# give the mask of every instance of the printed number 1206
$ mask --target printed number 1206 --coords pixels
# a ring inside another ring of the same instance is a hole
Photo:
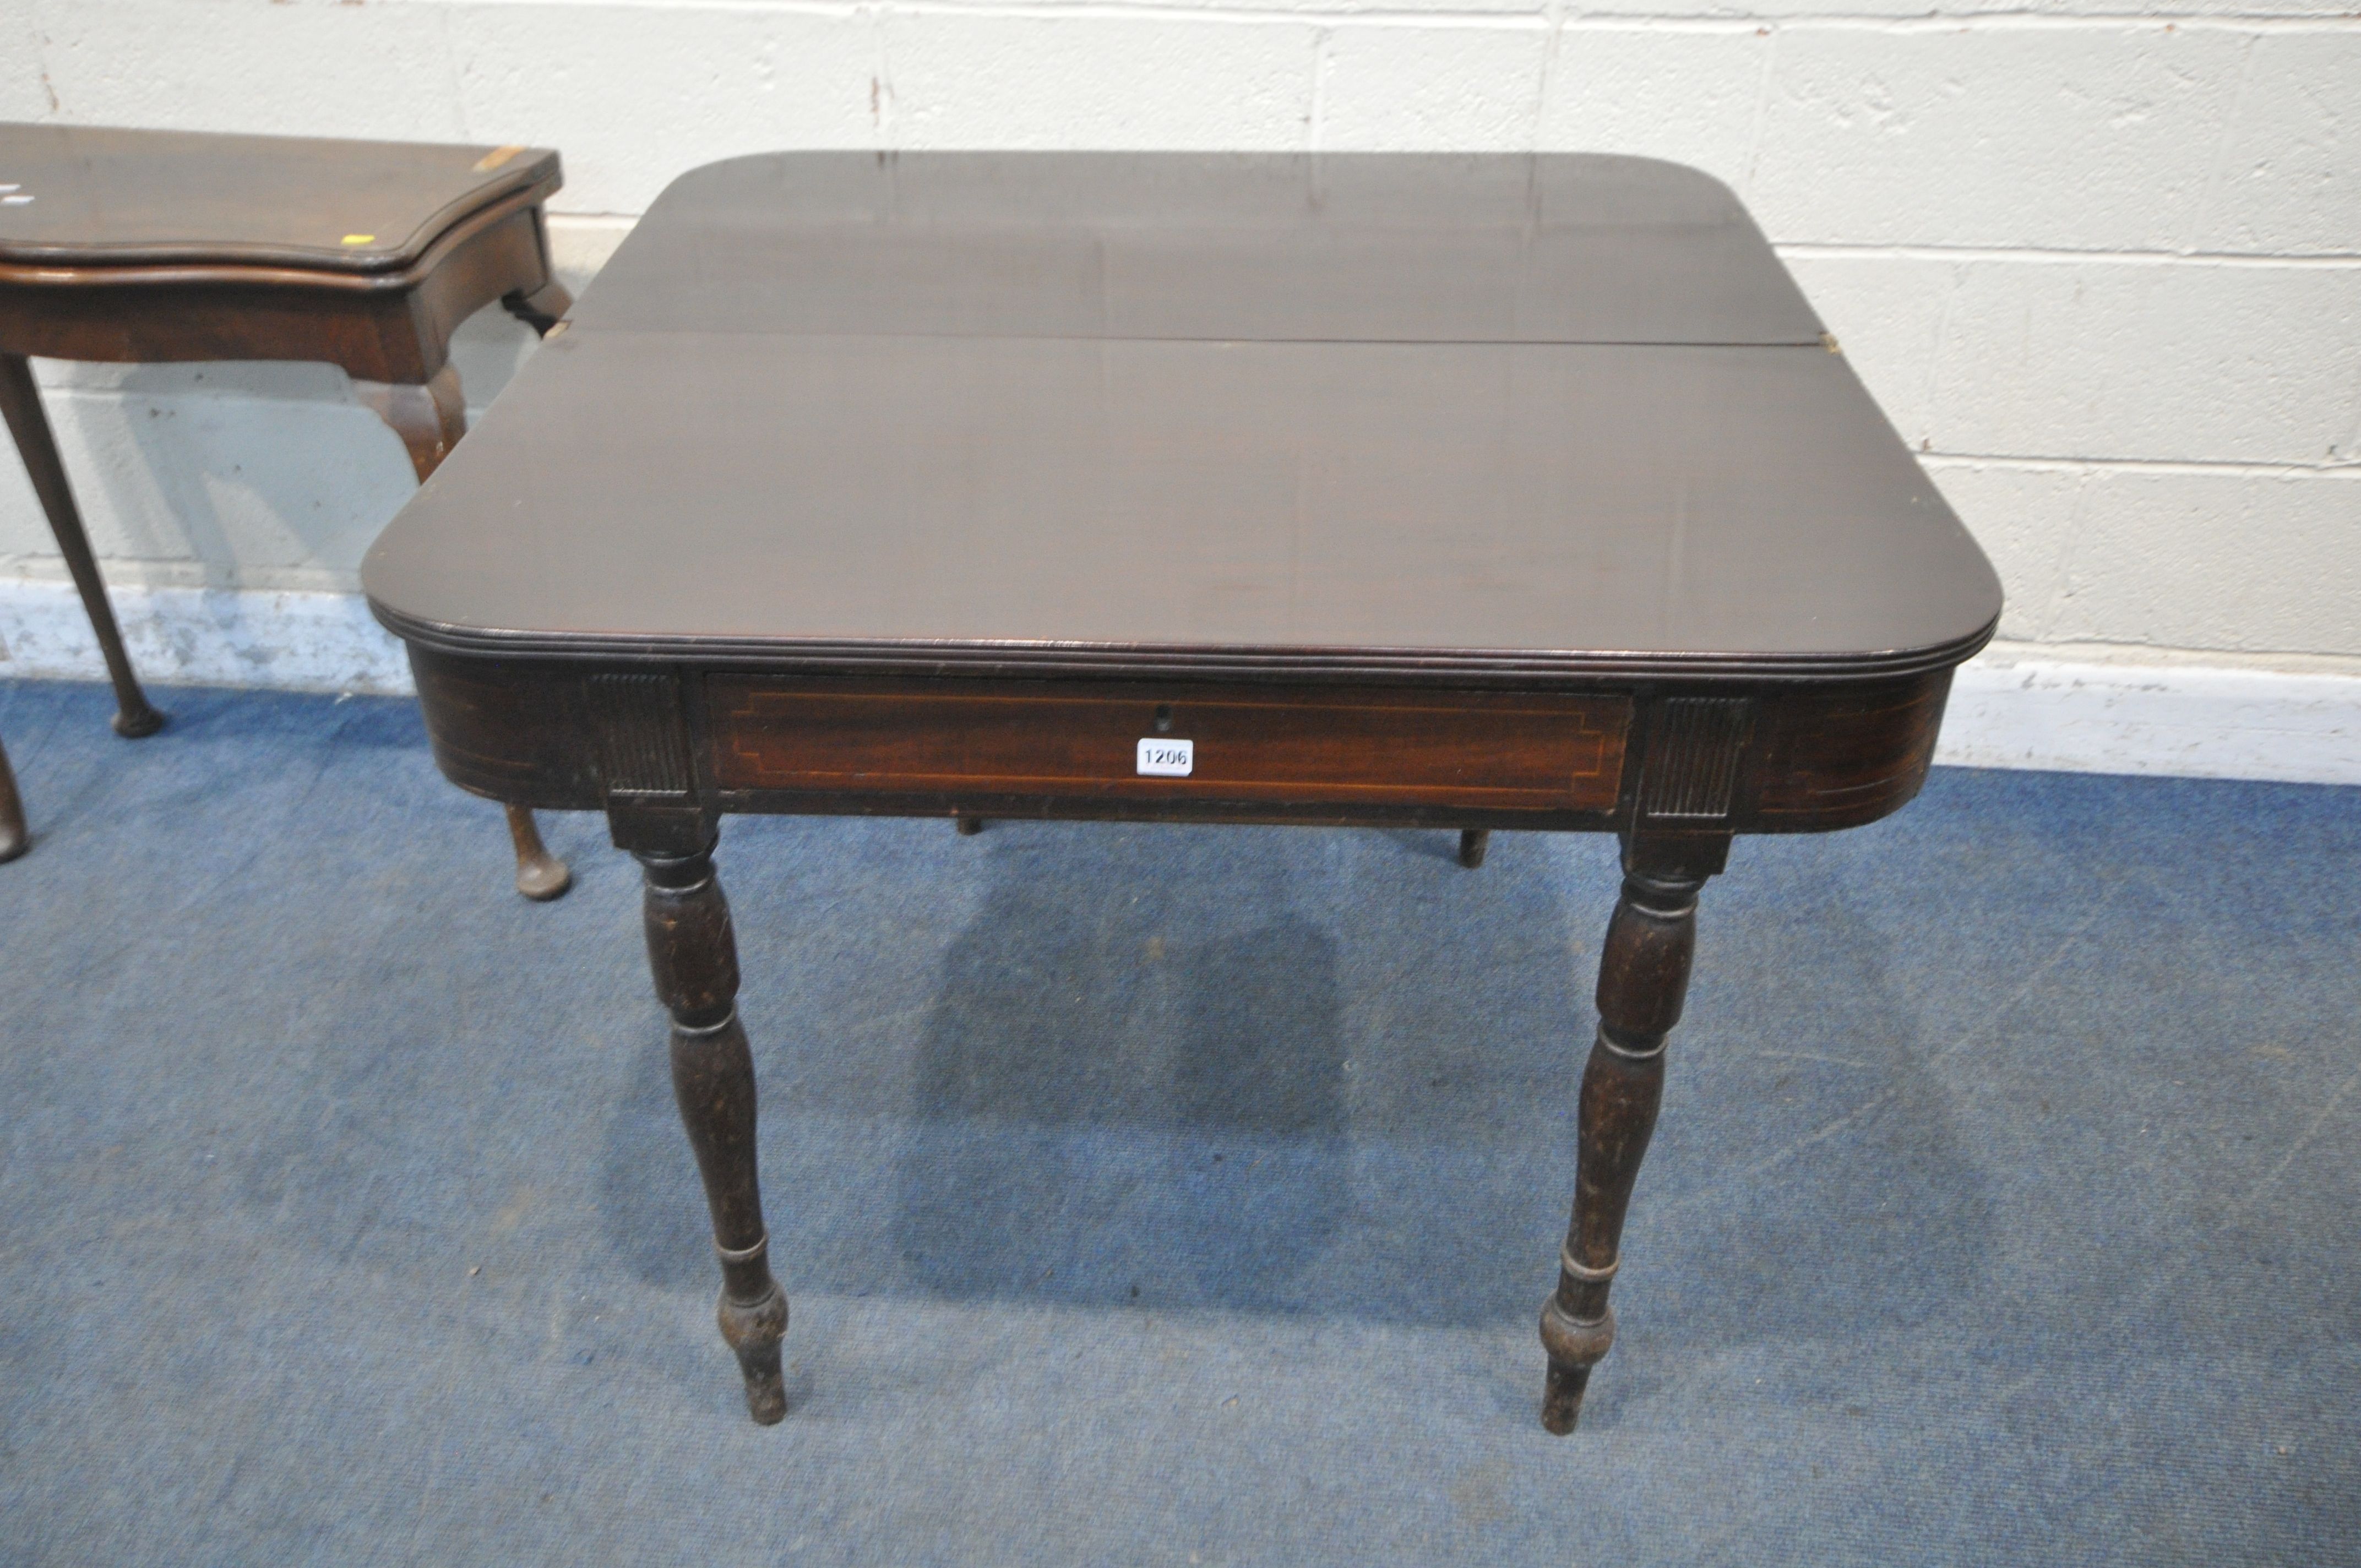
[[[1142,775],[1186,777],[1193,772],[1193,740],[1143,738],[1137,742],[1137,773]]]

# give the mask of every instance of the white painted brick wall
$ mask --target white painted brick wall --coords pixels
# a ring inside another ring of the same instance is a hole
[[[749,150],[814,146],[1600,149],[1660,155],[1711,170],[1748,200],[1894,422],[1997,560],[2011,593],[2005,638],[2169,663],[2201,656],[2361,674],[2361,22],[2349,0],[2157,0],[2137,14],[2081,0],[1628,0],[1615,12],[1575,12],[1555,0],[1428,0],[1415,11],[1367,0],[0,0],[0,115],[78,122],[555,145],[569,171],[555,235],[577,285],[668,180],[695,164]],[[325,370],[291,367],[42,367],[71,465],[115,581],[280,588],[349,588],[360,550],[410,488],[401,448]],[[0,576],[60,575],[21,474],[0,463]],[[488,401],[531,347],[523,331],[496,315],[469,323],[458,358],[473,402]]]

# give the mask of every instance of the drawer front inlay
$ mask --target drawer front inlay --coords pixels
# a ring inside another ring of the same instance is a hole
[[[716,674],[708,683],[716,779],[725,789],[895,794],[979,794],[1468,806],[1472,808],[1611,812],[1618,799],[1631,704],[1620,696],[1345,691],[1334,688],[1203,689],[1049,685],[1046,683],[803,681]],[[1137,771],[1138,741],[1158,735],[1192,741],[1193,765],[1186,777],[1142,776]]]

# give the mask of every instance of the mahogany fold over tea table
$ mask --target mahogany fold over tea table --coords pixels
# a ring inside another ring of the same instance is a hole
[[[1739,834],[1842,829],[1893,812],[1923,783],[1953,667],[1984,643],[2001,607],[1997,580],[1728,190],[1694,170],[1619,157],[804,154],[748,158],[692,171],[663,193],[576,310],[369,554],[363,578],[378,615],[408,642],[438,763],[461,786],[510,804],[600,811],[644,868],[646,934],[681,1109],[708,1196],[723,1283],[719,1316],[758,1421],[780,1419],[785,1300],[771,1272],[757,1185],[754,1089],[729,913],[711,861],[722,815],[754,811],[1460,828],[1471,864],[1490,828],[1617,832],[1626,873],[1603,949],[1597,1036],[1582,1081],[1573,1218],[1543,1319],[1545,1427],[1566,1432],[1615,1329],[1607,1299],[1686,985],[1697,895]]]
[[[466,317],[493,302],[543,334],[571,306],[551,266],[542,205],[562,184],[558,154],[545,150],[0,123],[0,405],[86,611],[117,699],[116,733],[145,738],[165,723],[139,688],[26,356],[113,362],[294,360],[332,362],[346,371],[361,399],[401,438],[420,480],[429,477],[466,431],[466,408],[448,341]],[[542,900],[564,893],[570,874],[543,846],[528,811],[510,810],[521,894]],[[24,847],[22,811],[0,759],[0,861]]]

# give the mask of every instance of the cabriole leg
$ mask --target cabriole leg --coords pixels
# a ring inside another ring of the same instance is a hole
[[[422,486],[466,434],[466,399],[456,367],[446,364],[423,385],[354,380],[357,396],[401,438]],[[571,879],[569,869],[544,848],[529,808],[510,805],[505,809],[517,859],[516,887],[521,895],[537,902],[552,901],[569,890]]]
[[[1620,1261],[1620,1241],[1629,1201],[1659,1113],[1667,1039],[1680,1014],[1692,959],[1697,895],[1708,876],[1721,868],[1729,840],[1655,840],[1636,837],[1626,841],[1622,891],[1606,936],[1597,997],[1600,1021],[1581,1086],[1576,1194],[1556,1288],[1543,1308],[1540,1328],[1548,1365],[1542,1415],[1544,1429],[1560,1436],[1575,1431],[1589,1371],[1608,1353],[1615,1333],[1608,1295]]]
[[[566,892],[571,884],[570,872],[566,864],[549,852],[540,838],[533,812],[527,807],[510,804],[504,808],[516,855],[516,889],[522,896],[537,902],[554,900]]]
[[[156,732],[166,720],[144,696],[124,647],[100,572],[77,509],[26,357],[0,353],[0,414],[4,414],[90,620],[117,700],[118,711],[112,724],[118,735],[135,740]]]
[[[721,1333],[741,1362],[750,1412],[757,1423],[777,1423],[785,1414],[781,1344],[788,1321],[788,1303],[769,1271],[757,1170],[755,1085],[751,1053],[734,1005],[739,978],[730,912],[714,872],[710,845],[684,856],[638,852],[643,870],[645,930],[656,992],[671,1015],[671,1067],[679,1109],[706,1188],[723,1282],[718,1314]]]
[[[572,301],[566,290],[553,280],[533,291],[515,291],[502,297],[501,304],[508,313],[532,328],[538,335],[546,336],[571,307]]]
[[[357,378],[353,382],[357,396],[401,438],[420,484],[423,484],[466,433],[466,404],[456,368],[447,363],[423,384],[378,382]]]
[[[21,801],[4,747],[0,747],[0,863],[10,861],[23,854],[30,842]]]

